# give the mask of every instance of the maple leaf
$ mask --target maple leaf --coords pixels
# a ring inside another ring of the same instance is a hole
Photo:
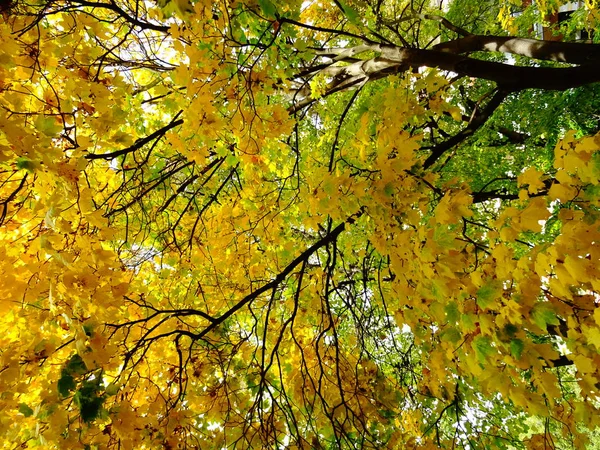
[[[518,176],[518,183],[523,186],[527,186],[528,194],[534,194],[544,187],[545,185],[542,179],[543,173],[535,168],[531,167],[524,172]]]

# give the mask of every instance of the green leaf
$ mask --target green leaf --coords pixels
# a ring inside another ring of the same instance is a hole
[[[477,303],[480,308],[485,309],[491,307],[495,302],[501,295],[502,288],[501,283],[497,280],[492,280],[488,282],[477,291]]]
[[[36,165],[33,161],[27,158],[23,157],[19,157],[16,162],[16,166],[18,170],[28,170],[26,171],[31,172],[35,169]]]
[[[460,317],[460,313],[458,309],[458,306],[456,302],[449,302],[445,307],[445,311],[447,318],[448,322],[452,323],[456,323],[459,319]]]
[[[63,128],[57,121],[54,117],[47,117],[39,113],[34,122],[35,128],[40,131],[47,136],[53,137],[60,132]]]
[[[86,336],[91,337],[93,336],[93,327],[92,325],[88,323],[83,325],[83,329]]]
[[[29,417],[33,415],[34,413],[34,411],[28,405],[24,403],[20,403],[19,406],[18,411],[26,417]]]
[[[78,354],[74,354],[67,363],[64,369],[66,371],[70,374],[82,375],[88,372],[88,370],[82,358]]]
[[[387,183],[384,187],[384,192],[387,196],[391,196],[393,195],[395,191],[395,187],[394,183]]]
[[[460,332],[454,327],[447,327],[442,333],[440,337],[442,341],[448,342],[455,343],[461,340],[462,336]]]
[[[306,40],[300,39],[298,39],[294,41],[293,45],[298,51],[303,52],[307,49],[308,44],[307,44]]]
[[[60,379],[58,380],[57,389],[59,393],[62,397],[66,397],[75,389],[76,385],[75,381],[73,377],[70,373],[63,370]]]
[[[475,337],[472,343],[472,346],[475,351],[480,362],[483,362],[490,355],[494,353],[494,348],[491,339],[487,336],[480,336]]]
[[[508,337],[513,338],[518,331],[519,330],[518,327],[513,324],[509,323],[503,327],[503,331]]]
[[[96,419],[100,414],[104,401],[104,397],[92,397],[88,396],[80,390],[75,394],[74,399],[75,404],[77,405],[80,411],[80,415],[82,420],[87,423],[92,421]]]
[[[549,303],[544,302],[536,304],[531,313],[534,323],[544,330],[546,329],[547,325],[558,325],[559,323],[558,319],[555,312],[552,307]]]
[[[105,392],[108,396],[112,396],[117,394],[120,388],[120,387],[118,384],[112,383],[105,388]]]
[[[338,1],[339,5],[342,9],[344,13],[344,14],[349,21],[350,22],[355,25],[359,25],[360,23],[360,16],[358,12],[353,8],[340,1]]]
[[[518,339],[513,339],[510,343],[510,350],[513,357],[518,360],[520,358],[524,348],[524,344],[522,340]]]
[[[100,380],[95,378],[95,380],[83,382],[81,388],[76,393],[73,398],[75,405],[79,408],[81,419],[86,423],[95,420],[100,415],[105,398],[105,396],[98,395],[100,388],[98,381]]]
[[[277,9],[275,5],[269,0],[258,0],[258,5],[259,3],[260,8],[266,17],[270,18],[276,18],[277,16]]]
[[[475,321],[473,320],[473,316],[470,314],[463,314],[462,313],[461,318],[462,329],[466,331],[466,332],[470,332],[474,331],[476,327],[475,325]]]
[[[225,161],[228,166],[232,167],[239,163],[240,160],[239,159],[237,156],[230,154],[226,157]]]
[[[74,354],[66,363],[61,372],[61,377],[58,381],[57,387],[59,394],[63,397],[67,397],[76,387],[76,382],[74,376],[82,375],[88,372],[88,370],[82,358],[78,354]]]

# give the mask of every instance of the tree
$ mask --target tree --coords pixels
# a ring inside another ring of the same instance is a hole
[[[253,0],[145,2],[134,0],[60,0],[30,2],[2,2],[0,70],[0,304],[4,333],[0,340],[0,423],[4,447],[97,448],[584,448],[598,425],[600,370],[599,248],[600,44],[573,41],[577,29],[597,29],[599,10],[591,3],[551,30],[563,41],[537,41],[533,31],[559,4],[456,0],[439,8],[429,1],[380,0],[316,2]]]

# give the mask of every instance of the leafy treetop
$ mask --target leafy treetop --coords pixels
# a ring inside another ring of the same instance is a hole
[[[5,448],[455,448],[583,448],[596,433],[600,379],[600,272],[600,133],[600,44],[576,40],[581,29],[596,39],[600,11],[591,0],[562,24],[552,20],[562,2],[429,1],[375,0],[316,1],[228,0],[217,1],[65,0],[41,1],[11,0],[0,2],[0,320],[5,331],[0,339],[0,427]],[[535,38],[541,23],[552,40]]]

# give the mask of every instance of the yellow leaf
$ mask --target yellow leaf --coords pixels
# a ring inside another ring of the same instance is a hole
[[[530,167],[517,177],[517,181],[520,186],[528,186],[528,194],[534,194],[536,193],[545,186],[544,182],[542,180],[543,172],[539,171],[534,167]]]
[[[450,224],[458,222],[463,217],[469,217],[473,214],[469,207],[472,203],[472,198],[470,194],[464,190],[459,190],[455,191],[451,191],[445,195],[438,205],[435,210],[435,216],[438,223],[445,224]]]
[[[588,373],[593,373],[597,370],[593,360],[583,355],[576,355],[573,359],[579,371],[585,374]]]
[[[577,193],[576,189],[571,186],[566,185],[561,183],[560,184],[556,182],[552,184],[548,193],[552,200],[559,200],[564,203],[574,199]]]
[[[596,327],[582,327],[583,334],[585,335],[588,342],[589,343],[593,345],[599,350],[600,350],[600,328]],[[594,314],[594,318],[596,318],[596,314]]]
[[[550,215],[547,207],[546,200],[542,197],[536,197],[530,201],[529,205],[520,213],[519,219],[522,230],[538,232],[542,231],[542,224],[547,220]]]

